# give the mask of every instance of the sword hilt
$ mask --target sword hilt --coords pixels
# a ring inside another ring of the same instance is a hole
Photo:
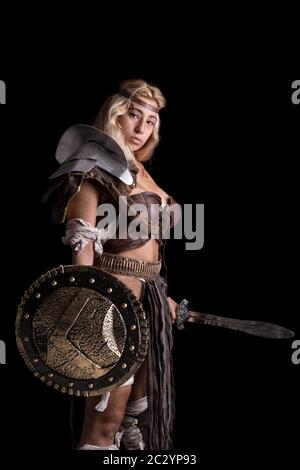
[[[190,302],[185,299],[183,299],[177,307],[176,310],[176,325],[178,329],[178,330],[182,330],[186,327],[184,325],[186,321],[189,317],[190,315],[188,307],[189,303]]]

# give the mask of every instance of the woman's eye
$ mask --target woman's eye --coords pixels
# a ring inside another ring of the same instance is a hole
[[[133,112],[131,112],[130,111],[129,116],[134,118],[138,118],[138,114]]]
[[[153,125],[154,127],[154,122],[150,121],[147,121],[147,124],[152,127]]]

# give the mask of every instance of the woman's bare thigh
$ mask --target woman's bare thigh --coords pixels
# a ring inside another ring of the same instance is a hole
[[[122,282],[129,288],[133,291],[134,295],[139,299],[140,299],[142,294],[142,290],[143,286],[142,285],[142,281],[138,279],[127,276],[122,275],[118,275],[114,274],[115,278],[116,277]]]
[[[144,361],[136,373],[134,377],[134,382],[132,386],[131,393],[129,399],[129,401],[133,401],[138,400],[146,396],[147,396],[147,375],[148,371],[147,360],[147,356]]]

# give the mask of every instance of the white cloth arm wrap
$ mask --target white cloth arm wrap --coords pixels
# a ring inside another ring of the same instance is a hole
[[[94,241],[94,251],[101,255],[103,252],[102,240],[105,238],[105,230],[96,228],[88,222],[79,218],[75,218],[68,221],[66,225],[66,230],[65,235],[62,239],[62,242],[66,245],[71,245],[72,249],[76,251],[81,251],[90,241]]]

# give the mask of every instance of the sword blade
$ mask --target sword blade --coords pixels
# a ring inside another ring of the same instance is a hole
[[[291,338],[295,335],[294,332],[284,327],[271,323],[259,321],[237,319],[225,317],[209,314],[192,311],[189,310],[190,316],[185,320],[192,323],[198,323],[206,325],[226,328],[261,337],[267,338],[286,339]]]

